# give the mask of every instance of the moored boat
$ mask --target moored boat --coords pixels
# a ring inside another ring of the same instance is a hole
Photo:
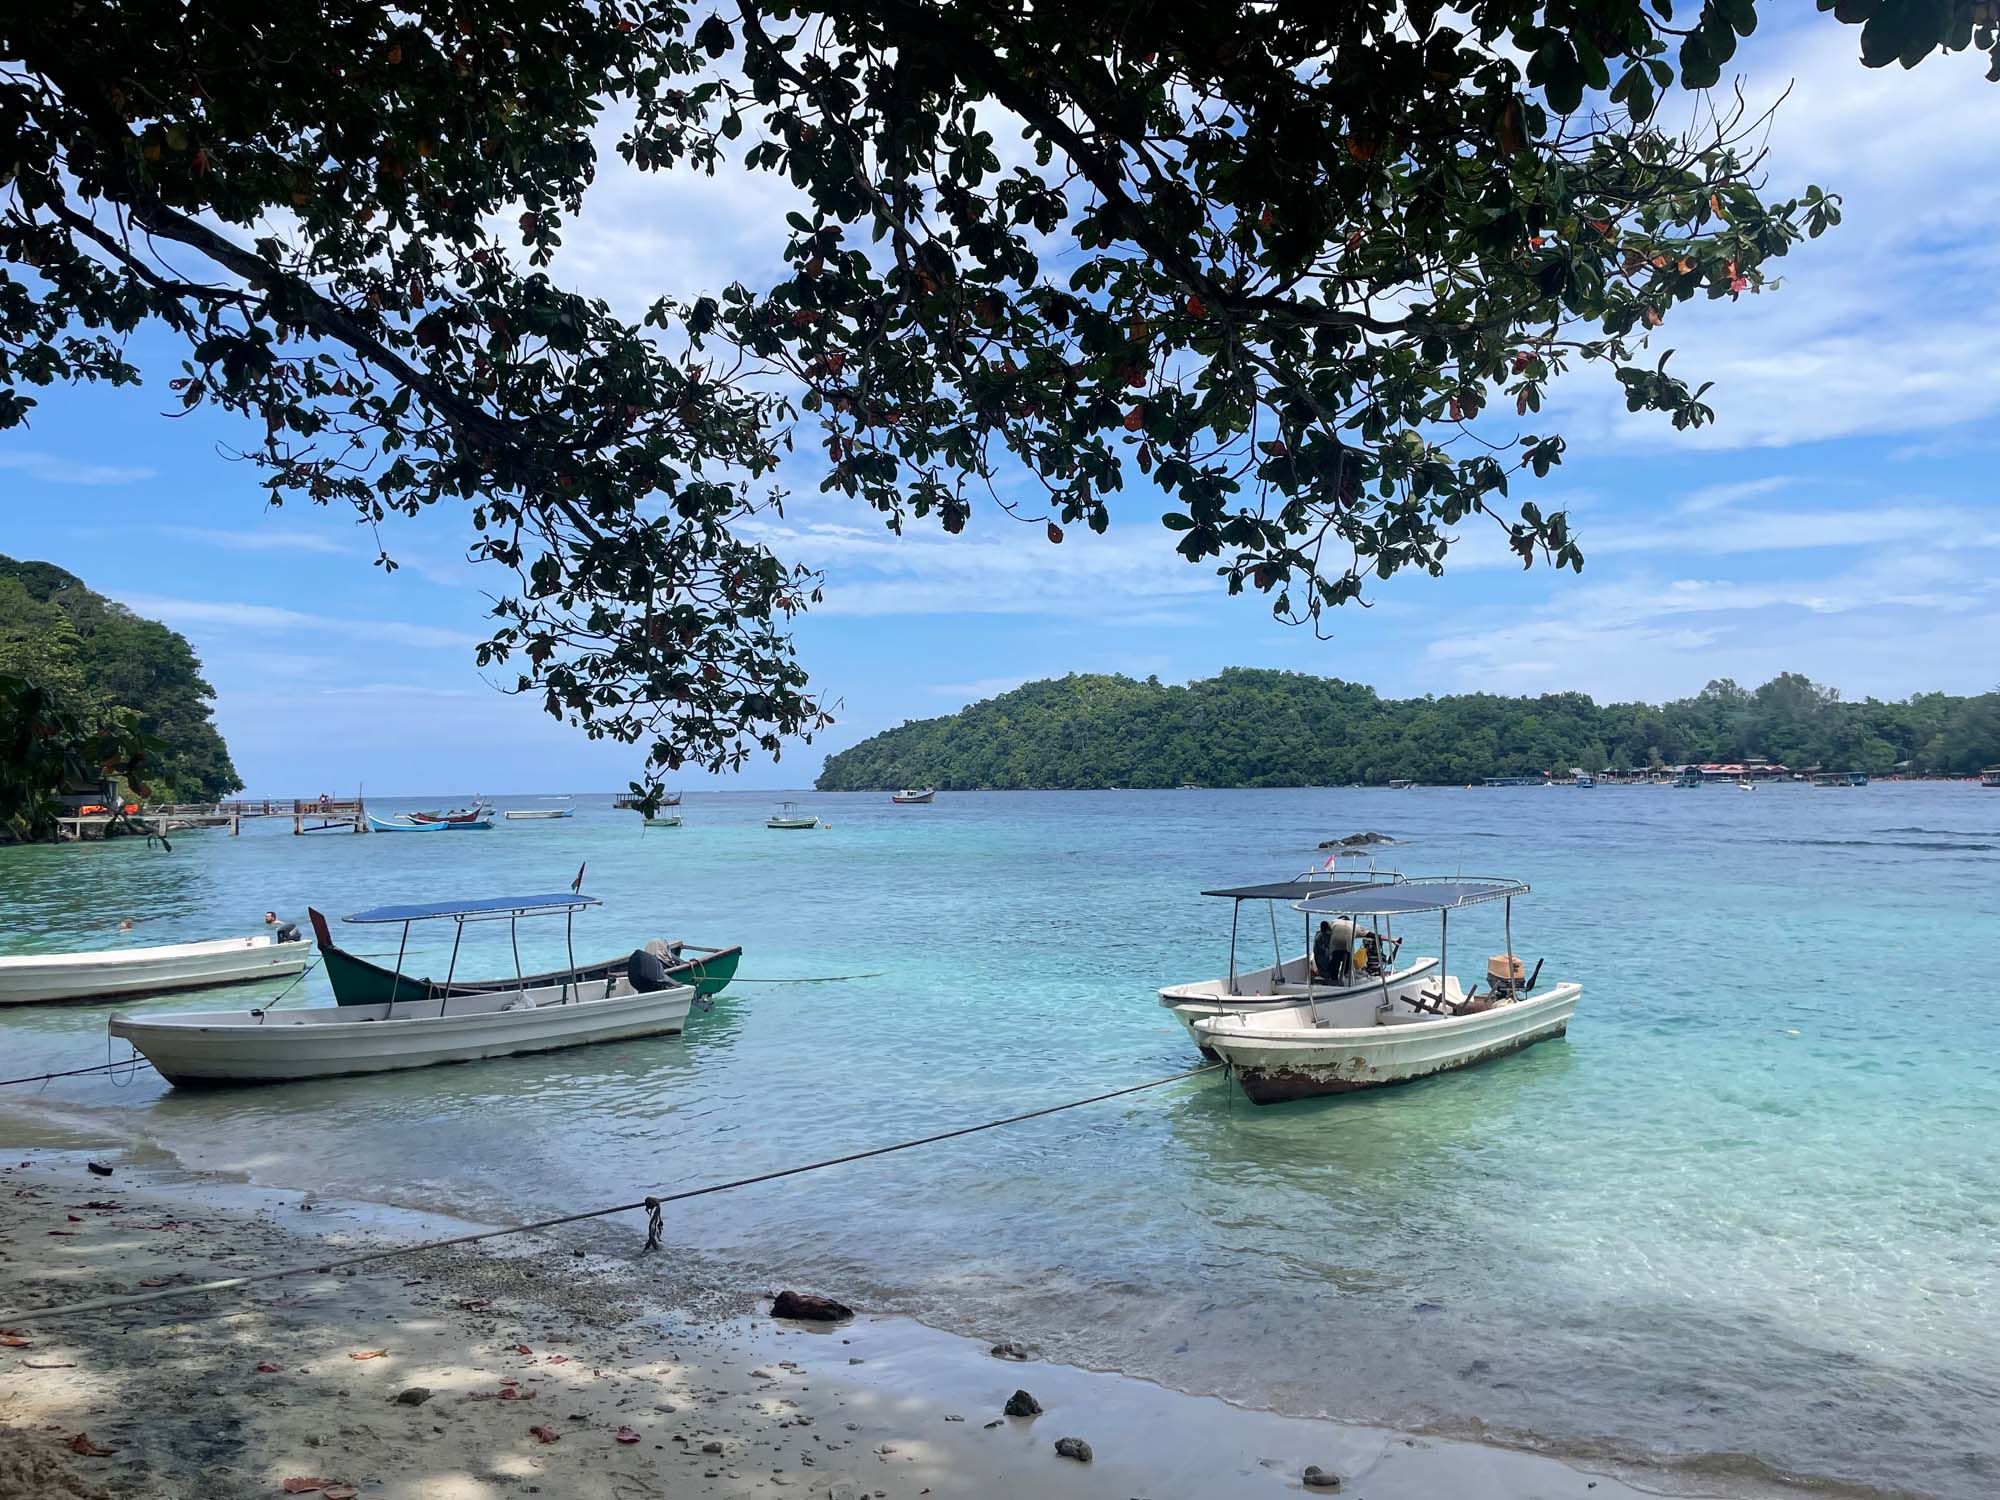
[[[645,825],[651,827],[681,827],[684,819],[680,813],[670,813],[663,815],[657,815],[645,818]]]
[[[370,814],[368,820],[371,830],[377,832],[436,832],[489,830],[494,826],[490,814],[477,820],[429,821],[386,819]]]
[[[1435,913],[1441,918],[1441,956],[1435,977],[1399,993],[1383,982],[1369,992],[1302,1000],[1260,1013],[1217,1016],[1195,1023],[1196,1038],[1225,1063],[1252,1103],[1264,1104],[1380,1086],[1459,1068],[1565,1034],[1583,988],[1572,982],[1536,989],[1542,965],[1526,976],[1511,943],[1511,901],[1530,889],[1522,882],[1488,879],[1419,879],[1362,890],[1333,891],[1295,903],[1298,911],[1359,922]],[[1488,960],[1486,993],[1465,990],[1446,968],[1450,912],[1496,900],[1506,903],[1507,949]]]
[[[504,811],[503,818],[510,821],[568,819],[574,817],[573,808],[559,809],[512,809]]]
[[[572,976],[582,980],[599,980],[623,971],[631,961],[628,955],[549,972],[487,980],[460,978],[451,970],[443,982],[402,973],[400,955],[396,969],[383,966],[351,953],[333,941],[325,915],[309,907],[308,913],[323,969],[340,1006],[391,1004],[416,998],[433,1002],[441,996],[542,988]],[[665,943],[665,973],[673,983],[694,986],[698,999],[708,999],[723,990],[734,976],[742,956],[741,946],[711,947],[680,942]],[[480,917],[529,916],[574,910],[573,897],[562,895],[496,898],[481,905]],[[367,911],[345,919],[350,922],[397,921]],[[405,930],[402,951],[407,952],[408,924],[424,916],[401,916]],[[393,913],[407,909],[380,908]]]
[[[491,818],[491,809],[482,803],[475,803],[472,807],[452,810],[447,812],[429,811],[414,812],[406,815],[411,821],[427,823],[465,824]]]
[[[924,789],[902,789],[892,795],[891,803],[907,805],[928,804],[932,802],[936,794],[936,787]]]
[[[290,1081],[412,1068],[680,1032],[697,993],[694,985],[673,983],[658,948],[651,945],[632,954],[617,970],[586,977],[575,967],[551,975],[517,976],[490,989],[459,990],[452,974],[422,997],[363,1005],[111,1017],[109,1034],[129,1042],[174,1085],[234,1085]],[[563,914],[572,924],[576,910],[600,904],[593,897],[563,895],[387,906],[354,915],[349,921],[403,924],[406,947],[410,923],[426,920],[454,920],[453,966],[467,923],[506,920],[518,955],[517,922],[522,915]]]
[[[2000,789],[2000,767],[1983,770],[1980,774],[1980,784],[1983,788],[1994,789]]]
[[[1436,957],[1400,959],[1401,939],[1382,929],[1361,930],[1351,923],[1329,924],[1326,933],[1316,935],[1308,918],[1302,954],[1288,958],[1280,952],[1276,907],[1343,890],[1365,890],[1402,880],[1394,872],[1335,873],[1314,871],[1283,881],[1203,891],[1202,895],[1233,901],[1229,964],[1225,977],[1163,987],[1158,992],[1159,1003],[1176,1017],[1204,1052],[1209,1051],[1196,1028],[1199,1022],[1223,1015],[1254,1014],[1288,1008],[1309,997],[1328,998],[1361,992],[1378,993],[1385,981],[1394,994],[1418,983],[1437,966]],[[1242,909],[1245,902],[1264,902],[1271,917],[1273,964],[1241,971],[1237,962]]]
[[[298,974],[308,962],[309,949],[293,928],[236,938],[73,953],[0,957],[0,1005],[82,1001],[221,986]]]

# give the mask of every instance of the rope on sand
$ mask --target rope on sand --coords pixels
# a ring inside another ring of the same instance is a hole
[[[365,1252],[335,1260],[269,1270],[184,1286],[96,1299],[49,1308],[0,1309],[0,1325],[9,1328],[48,1323],[78,1315],[227,1290],[294,1276],[328,1274],[336,1270],[423,1252],[560,1227],[617,1214],[645,1210],[648,1217],[647,1249],[659,1248],[663,1231],[660,1209],[667,1205],[904,1151],[1028,1121],[1160,1087],[1216,1071],[1222,1064],[1209,1064],[1172,1075],[996,1119],[818,1161],[664,1195],[650,1195],[631,1202],[470,1234]]]

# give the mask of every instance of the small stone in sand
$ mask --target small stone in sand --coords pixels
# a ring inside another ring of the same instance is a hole
[[[704,1443],[701,1450],[704,1454],[719,1455],[724,1452],[724,1445],[719,1441],[712,1440]]]
[[[854,1316],[851,1308],[831,1298],[782,1290],[774,1299],[771,1315],[776,1318],[827,1322],[840,1321]]]
[[[1015,1362],[1026,1362],[1032,1358],[1033,1352],[1029,1346],[1016,1342],[1008,1341],[994,1345],[989,1351],[994,1357]]]
[[[1330,1491],[1339,1489],[1341,1484],[1339,1476],[1316,1465],[1307,1466],[1302,1476],[1303,1484],[1310,1488],[1321,1489]]]
[[[1091,1447],[1085,1440],[1074,1437],[1065,1437],[1057,1440],[1054,1446],[1057,1455],[1085,1463],[1091,1462],[1093,1457]]]
[[[1032,1417],[1043,1413],[1043,1408],[1032,1394],[1023,1389],[1017,1389],[1004,1405],[1004,1415],[1010,1417]]]
[[[88,1172],[94,1175],[108,1177],[113,1175],[114,1169],[110,1166],[93,1161],[86,1163]]]
[[[412,1386],[398,1393],[393,1399],[393,1403],[413,1407],[420,1406],[432,1398],[434,1393],[430,1388],[421,1386]]]

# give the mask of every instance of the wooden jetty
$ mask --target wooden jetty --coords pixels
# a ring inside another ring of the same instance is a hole
[[[239,834],[243,818],[291,816],[295,835],[335,830],[365,834],[370,832],[364,800],[317,798],[309,799],[216,802],[211,804],[162,804],[130,814],[67,815],[57,818],[58,838],[72,840],[108,837],[115,826],[119,832],[155,836],[201,828],[227,827],[232,836]]]

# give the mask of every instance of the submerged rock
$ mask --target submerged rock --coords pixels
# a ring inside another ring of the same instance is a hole
[[[1007,1401],[1003,1409],[1006,1417],[1032,1417],[1043,1413],[1043,1408],[1035,1397],[1024,1389],[1017,1389]]]
[[[1372,831],[1363,831],[1338,838],[1322,841],[1317,846],[1320,850],[1357,848],[1398,844],[1399,841],[1387,835]]]
[[[1302,1476],[1302,1481],[1306,1487],[1329,1491],[1338,1490],[1342,1484],[1339,1476],[1316,1465],[1307,1466]]]
[[[853,1317],[853,1309],[831,1298],[782,1290],[775,1297],[771,1311],[772,1317],[798,1320],[828,1322],[841,1321]]]
[[[1026,1362],[1034,1357],[1034,1349],[1030,1346],[1011,1341],[1005,1341],[992,1346],[989,1352],[993,1357],[1016,1362]]]
[[[1055,1442],[1055,1450],[1058,1455],[1083,1463],[1090,1463],[1093,1457],[1090,1445],[1084,1439],[1073,1437],[1064,1437]]]

